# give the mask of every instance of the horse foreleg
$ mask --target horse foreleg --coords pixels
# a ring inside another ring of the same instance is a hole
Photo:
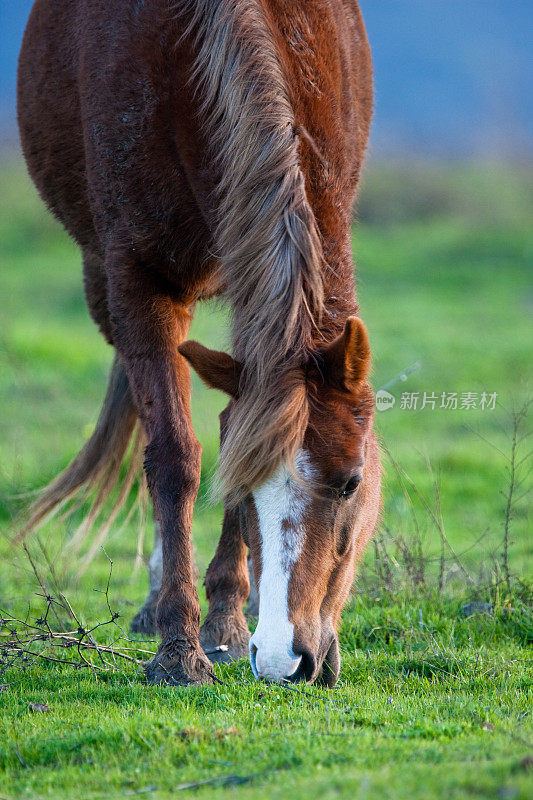
[[[155,634],[157,630],[156,617],[156,611],[161,589],[162,581],[163,559],[162,547],[160,529],[159,523],[155,522],[154,527],[154,546],[148,563],[149,583],[149,590],[144,604],[133,618],[130,624],[130,631],[134,633],[142,633],[150,636]],[[194,560],[192,565],[194,580],[196,584],[199,578],[198,569]]]
[[[209,604],[209,610],[200,631],[200,640],[204,649],[212,660],[223,661],[242,657],[248,654],[249,631],[243,612],[243,605],[249,595],[250,585],[247,561],[247,547],[241,535],[240,516],[238,509],[225,507],[222,531],[215,555],[208,568],[205,580],[206,593]],[[220,415],[220,429],[221,443],[224,439],[227,417],[230,409],[229,405]],[[225,650],[215,650],[221,647]]]
[[[145,668],[148,681],[179,685],[212,681],[211,665],[199,645],[200,608],[195,586],[192,562],[191,532],[193,509],[200,481],[201,448],[193,432],[190,414],[190,375],[187,363],[176,349],[186,338],[192,317],[187,307],[165,294],[142,265],[129,254],[115,254],[107,266],[109,285],[109,305],[113,328],[114,343],[125,364],[137,407],[148,441],[145,453],[145,470],[154,508],[154,514],[160,525],[162,557],[162,581],[156,616],[162,642],[155,657]]]
[[[200,641],[204,650],[212,661],[226,661],[247,656],[250,635],[243,611],[243,605],[248,596],[250,588],[247,563],[247,548],[241,536],[238,509],[225,509],[222,531],[216,553],[207,571],[205,580],[206,592],[209,603],[209,611],[200,630]],[[221,646],[224,650],[216,650]]]

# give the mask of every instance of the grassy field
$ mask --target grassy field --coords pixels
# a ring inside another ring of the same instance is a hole
[[[277,797],[436,798],[530,798],[533,792],[532,667],[532,540],[528,525],[528,442],[517,444],[518,482],[511,506],[508,559],[512,580],[506,584],[502,558],[513,434],[512,413],[530,397],[533,238],[531,176],[525,169],[376,166],[368,170],[353,236],[360,300],[374,349],[374,388],[383,387],[416,362],[420,367],[388,389],[397,398],[393,409],[376,413],[386,469],[383,522],[342,621],[342,676],[336,689],[274,687],[254,682],[247,661],[215,669],[221,682],[212,687],[185,689],[146,686],[139,666],[121,661],[116,670],[76,669],[77,649],[58,651],[67,665],[27,656],[0,670],[0,798],[168,796],[177,792],[199,796]],[[77,451],[95,423],[112,354],[89,320],[82,294],[78,251],[45,212],[19,163],[1,166],[0,267],[0,521],[5,535],[1,541],[0,613],[34,623],[48,607],[25,553],[8,545],[13,519],[28,494],[51,479]],[[121,617],[94,633],[99,642],[125,648],[128,624],[148,589],[146,571],[134,569],[139,523],[135,516],[117,521],[102,551],[81,578],[77,576],[80,559],[65,560],[60,553],[83,513],[83,506],[70,519],[51,521],[29,545],[37,570],[55,598],[59,582],[85,629],[110,619],[109,604]],[[225,398],[193,381],[194,424],[203,448],[203,480],[193,528],[198,562],[202,574],[215,548],[222,512],[206,503],[205,490],[217,455],[218,415]],[[216,348],[228,339],[224,310],[210,304],[198,310],[192,335]],[[464,616],[460,608],[473,601],[492,604],[485,612]],[[458,393],[458,409],[441,409],[441,393]],[[417,410],[402,408],[402,393],[419,393]],[[480,408],[482,392],[497,395],[495,409]],[[476,393],[476,408],[460,409],[463,393]],[[421,408],[424,393],[438,397],[434,407]],[[149,556],[151,537],[149,519],[144,553]],[[0,645],[10,637],[10,625],[0,635]],[[138,646],[152,651],[157,644],[137,641]]]

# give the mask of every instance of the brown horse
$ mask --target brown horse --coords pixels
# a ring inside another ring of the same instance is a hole
[[[95,433],[70,467],[48,488],[33,510],[28,530],[83,485],[99,486],[101,497],[110,489],[138,420],[147,441],[144,466],[160,537],[151,560],[151,593],[133,627],[150,631],[155,606],[162,644],[145,673],[154,682],[189,684],[213,680],[211,664],[205,654],[225,645],[231,658],[249,652],[254,675],[272,680],[317,680],[333,686],[339,674],[338,622],[358,561],[374,529],[380,501],[380,463],[373,427],[373,396],[367,381],[370,353],[366,329],[358,316],[350,238],[351,208],[369,131],[372,108],[372,68],[365,28],[354,0],[36,0],[27,28],[19,65],[19,121],[25,158],[39,192],[82,249],[86,298],[92,316],[116,354],[107,395]],[[226,392],[231,401],[222,415],[218,488],[226,500],[222,536],[205,580],[210,610],[201,628],[191,551],[191,521],[200,479],[200,448],[191,425],[189,363],[207,384]],[[232,312],[233,357],[186,340],[196,302],[216,294],[225,297]],[[247,562],[249,548],[259,595],[259,621],[251,642],[242,607],[250,591]]]

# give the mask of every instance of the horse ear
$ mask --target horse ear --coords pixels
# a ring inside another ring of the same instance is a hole
[[[239,381],[243,366],[226,353],[209,349],[197,342],[190,340],[179,345],[178,350],[195,370],[199,376],[209,387],[219,389],[234,398],[238,397]]]
[[[370,367],[370,348],[367,331],[365,325],[358,317],[352,316],[346,320],[344,331],[323,352],[324,361],[326,369],[326,377],[333,383],[349,390],[353,389],[356,385],[367,378]]]

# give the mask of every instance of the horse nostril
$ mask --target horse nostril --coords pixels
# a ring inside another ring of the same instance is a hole
[[[249,655],[251,668],[253,673],[256,678],[260,676],[257,669],[257,647],[250,640],[249,649]]]
[[[294,673],[284,679],[291,682],[304,681],[308,682],[312,680],[315,670],[316,661],[312,654],[308,651],[303,649],[299,649],[295,653],[300,660],[298,667]]]
[[[315,658],[308,652],[302,653],[302,660],[300,666],[306,681],[310,681],[313,677],[315,670]]]

